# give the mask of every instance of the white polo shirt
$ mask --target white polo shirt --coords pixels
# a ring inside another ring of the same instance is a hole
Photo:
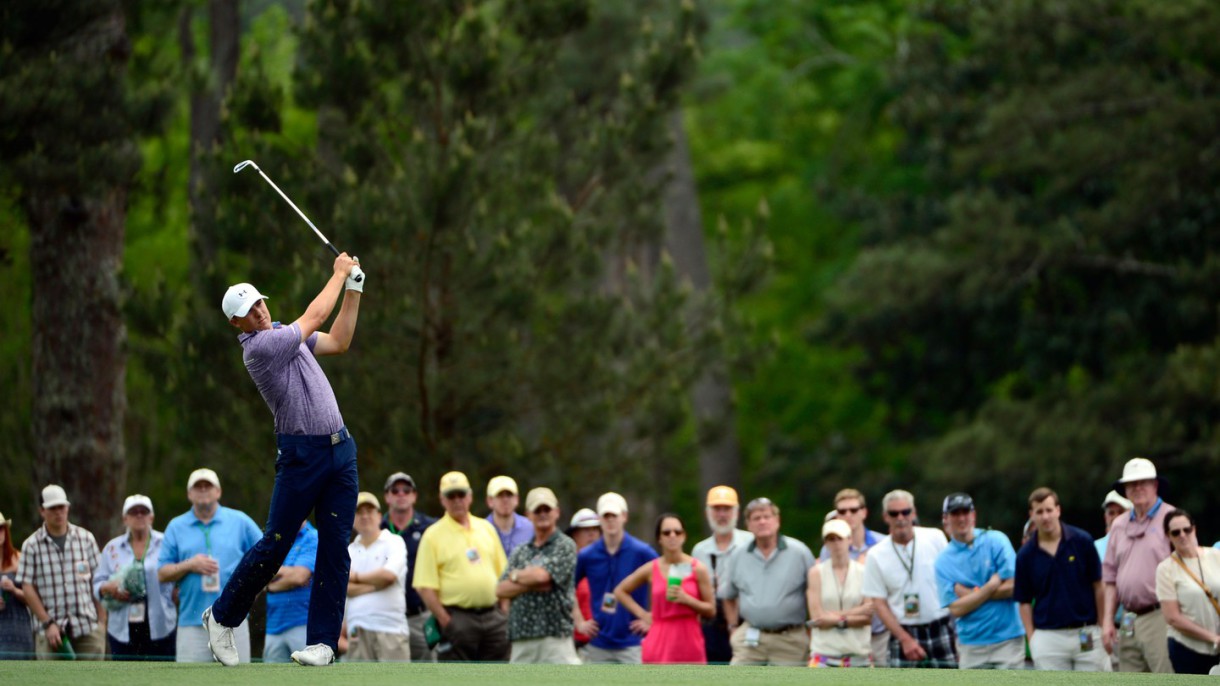
[[[348,547],[352,571],[360,573],[372,572],[382,568],[390,569],[398,578],[394,583],[378,591],[347,599],[346,618],[349,631],[356,628],[385,633],[408,635],[409,631],[406,615],[405,581],[407,569],[407,549],[402,537],[383,528],[372,545],[365,547],[358,536]]]
[[[948,616],[949,610],[941,607],[936,581],[935,560],[948,545],[946,535],[939,529],[914,526],[914,538],[905,545],[895,544],[888,535],[869,549],[866,562],[862,593],[866,597],[885,598],[891,610],[901,625],[915,625],[926,624]],[[915,616],[906,616],[906,599],[909,594],[918,594],[919,613]]]

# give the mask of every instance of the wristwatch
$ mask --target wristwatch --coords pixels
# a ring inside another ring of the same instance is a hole
[[[837,624],[837,628],[844,629],[848,628],[848,624],[846,616],[841,616]]]
[[[49,619],[41,624],[43,630],[45,631],[51,625],[56,623],[53,618],[49,618]]]
[[[517,583],[518,577],[518,570],[512,570],[509,575],[509,580],[514,583]]]

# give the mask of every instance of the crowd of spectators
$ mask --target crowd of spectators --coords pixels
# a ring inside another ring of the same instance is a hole
[[[1017,546],[1003,532],[978,527],[979,506],[968,493],[951,493],[940,502],[940,521],[922,523],[914,494],[897,488],[879,499],[887,533],[869,530],[867,498],[856,489],[841,489],[823,523],[817,556],[807,544],[783,533],[780,507],[764,496],[742,505],[734,488],[719,485],[707,492],[704,516],[712,534],[688,548],[688,523],[672,512],[656,518],[652,542],[628,534],[630,509],[624,496],[609,491],[567,519],[553,490],[536,486],[521,500],[516,480],[498,475],[486,485],[487,518],[472,514],[474,489],[465,473],[446,473],[437,491],[444,514],[435,519],[416,510],[417,483],[403,471],[388,476],[382,494],[359,492],[352,529],[350,574],[340,650],[343,661],[475,661],[560,664],[611,663],[782,665],[822,668],[970,668],[1208,673],[1220,659],[1220,546],[1202,547],[1193,515],[1164,501],[1165,484],[1150,460],[1134,458],[1101,502],[1107,535],[1095,541],[1083,528],[1062,521],[1060,497],[1049,487],[1028,494],[1029,521]],[[262,533],[248,515],[221,505],[221,478],[211,469],[197,469],[186,482],[190,508],[157,531],[152,499],[135,493],[121,505],[125,532],[100,549],[91,532],[71,522],[69,497],[59,485],[45,486],[39,509],[43,522],[16,549],[10,520],[0,517],[0,658],[211,661],[201,617]],[[304,645],[318,532],[305,520],[283,565],[266,586],[267,620],[262,661],[282,662]],[[245,622],[233,633],[241,661],[251,661],[249,624]]]

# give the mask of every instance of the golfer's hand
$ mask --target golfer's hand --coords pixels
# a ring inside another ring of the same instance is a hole
[[[354,264],[345,282],[345,289],[362,293],[365,282],[365,275],[358,263],[358,259],[356,264]]]
[[[345,251],[335,258],[334,267],[334,273],[342,276],[346,278],[350,275],[352,268],[357,263]]]
[[[194,572],[203,575],[216,574],[219,570],[219,566],[217,561],[205,554],[201,553],[191,558],[191,567]]]

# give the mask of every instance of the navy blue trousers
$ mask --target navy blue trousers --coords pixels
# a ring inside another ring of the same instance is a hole
[[[343,619],[351,559],[347,550],[354,520],[358,481],[355,441],[345,429],[340,432],[344,440],[332,445],[331,436],[303,436],[277,435],[278,451],[275,480],[267,523],[261,540],[245,554],[212,608],[213,618],[223,626],[236,627],[244,620],[257,596],[277,573],[295,541],[302,522],[313,512],[318,535],[318,548],[312,581],[307,627],[307,645],[326,644],[338,653],[337,645]]]

